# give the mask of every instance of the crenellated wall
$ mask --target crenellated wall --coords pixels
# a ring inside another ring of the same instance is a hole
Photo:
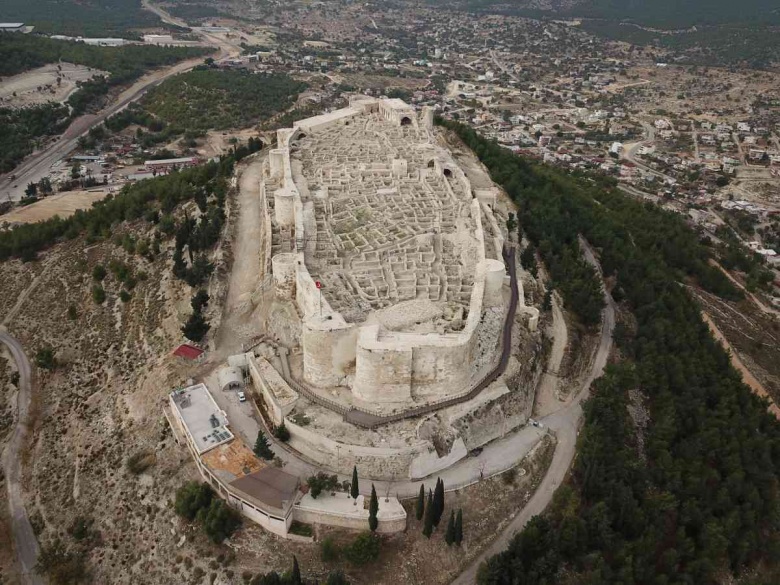
[[[438,400],[464,392],[472,381],[475,346],[484,310],[504,305],[502,290],[505,280],[504,262],[486,258],[485,235],[482,224],[483,210],[468,179],[452,158],[440,153],[433,158],[433,168],[423,170],[417,178],[424,182],[425,172],[434,172],[446,178],[443,184],[453,199],[458,198],[453,189],[471,196],[470,210],[476,254],[474,279],[465,326],[460,332],[420,334],[386,331],[373,324],[360,326],[347,322],[341,314],[333,309],[317,287],[305,264],[306,237],[305,206],[291,169],[290,151],[302,135],[335,124],[347,124],[353,117],[374,111],[396,124],[411,113],[413,125],[417,127],[418,121],[413,109],[399,100],[354,99],[349,108],[297,122],[293,129],[278,130],[278,149],[271,152],[269,163],[271,176],[278,179],[282,185],[274,193],[276,219],[278,224],[294,228],[293,254],[279,254],[273,259],[275,291],[282,298],[294,298],[302,317],[302,341],[305,382],[318,387],[346,386],[351,381],[353,395],[370,403],[397,403]],[[406,160],[396,159],[391,167],[364,168],[366,173],[386,172],[400,178],[407,177]],[[431,112],[425,112],[424,120],[428,120]]]

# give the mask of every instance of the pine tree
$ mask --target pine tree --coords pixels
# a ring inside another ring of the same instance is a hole
[[[445,536],[445,540],[448,546],[452,545],[455,541],[456,537],[456,530],[455,523],[456,523],[454,511],[452,509],[447,526]]]
[[[459,546],[461,545],[463,538],[462,513],[462,509],[459,509],[456,517],[455,524],[455,538],[454,542]]]
[[[299,565],[296,557],[294,554],[293,559],[293,565],[290,580],[291,585],[302,585],[302,581],[301,576]]]
[[[372,483],[372,488],[370,501],[369,506],[369,529],[373,532],[377,529],[378,523],[377,514],[379,506],[377,497],[374,485]]]
[[[284,419],[283,418],[280,425],[277,426],[274,433],[276,438],[283,442],[287,442],[290,438],[290,433],[286,426]]]
[[[270,447],[270,445],[262,430],[259,430],[255,445],[254,446],[254,453],[259,457],[263,459],[270,460],[274,460],[274,454]]]
[[[356,466],[353,466],[352,482],[350,488],[350,494],[354,501],[356,500],[359,494],[358,476]]]
[[[438,477],[436,487],[434,493],[433,504],[434,508],[433,513],[433,522],[434,526],[438,526],[444,510],[444,486],[443,481]]]
[[[421,484],[416,506],[416,517],[418,521],[422,520],[424,515],[425,507],[425,496],[424,485]]]
[[[431,490],[429,490],[426,508],[425,510],[423,534],[429,539],[431,535],[433,530],[433,516],[434,514],[433,497]]]

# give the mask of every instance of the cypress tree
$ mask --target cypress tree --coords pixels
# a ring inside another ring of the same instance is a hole
[[[291,585],[302,585],[301,575],[299,565],[296,557],[294,554],[293,559],[293,564],[291,576]]]
[[[434,509],[433,522],[434,526],[438,526],[444,510],[444,486],[443,481],[439,478],[434,492],[433,503]]]
[[[259,457],[263,459],[270,460],[274,460],[274,454],[270,447],[270,445],[262,430],[259,430],[255,445],[253,450],[255,454]]]
[[[454,542],[459,546],[461,545],[463,538],[462,513],[462,509],[459,509],[457,515],[455,522],[455,538]]]
[[[456,537],[455,517],[454,510],[451,510],[451,512],[447,526],[445,536],[445,540],[448,546],[452,545],[455,541]]]
[[[433,505],[433,496],[431,490],[429,490],[427,504],[425,509],[424,522],[423,534],[429,539],[431,535],[433,530],[433,512],[434,514]]]
[[[424,486],[425,485],[421,484],[416,505],[416,517],[418,521],[422,520],[423,518],[425,507],[425,495]]]
[[[372,488],[370,501],[369,506],[369,529],[373,532],[377,529],[378,523],[377,514],[379,506],[377,497],[374,485],[372,483]]]
[[[350,494],[353,500],[356,500],[359,494],[358,476],[356,466],[353,466],[352,482],[350,488]]]

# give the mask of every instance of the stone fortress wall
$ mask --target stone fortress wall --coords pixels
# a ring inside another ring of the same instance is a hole
[[[466,391],[480,372],[475,371],[479,333],[485,310],[504,308],[503,286],[506,278],[500,247],[504,242],[485,237],[483,216],[490,208],[480,203],[467,178],[446,150],[436,146],[431,132],[432,112],[424,109],[421,118],[401,100],[358,99],[345,109],[300,121],[291,129],[278,130],[278,148],[270,152],[263,185],[264,213],[272,214],[281,236],[271,261],[275,291],[280,298],[294,299],[302,317],[302,345],[305,382],[316,387],[350,386],[354,397],[381,409],[442,400]],[[393,331],[372,319],[372,314],[402,302],[421,298],[447,304],[465,315],[457,327],[446,330],[421,331],[412,326]],[[315,147],[333,140],[333,150],[324,164]],[[383,222],[360,222],[354,208],[363,214],[379,216]],[[339,142],[343,135],[356,136],[352,152],[348,141]],[[371,191],[374,199],[365,204],[365,191]],[[365,134],[372,139],[359,142]],[[322,142],[312,144],[314,136]]]

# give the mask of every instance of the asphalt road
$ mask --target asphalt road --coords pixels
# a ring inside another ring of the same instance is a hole
[[[186,72],[203,63],[203,58],[199,58],[181,62],[169,68],[148,73],[119,95],[113,103],[96,115],[86,115],[76,119],[62,135],[43,150],[28,157],[13,171],[0,178],[0,200],[10,199],[16,201],[22,198],[27,184],[38,181],[51,174],[52,165],[64,158],[77,147],[78,139],[92,128],[100,124],[107,118],[117,113],[133,102],[138,100],[145,95],[147,91],[155,87],[171,76]],[[199,33],[205,42],[219,48],[219,53],[215,58],[216,62],[240,54],[241,48],[206,33]],[[175,22],[172,18],[159,8],[150,6],[147,2],[146,7],[162,17],[167,22]]]
[[[19,390],[17,400],[18,416],[16,428],[5,451],[3,461],[7,488],[9,509],[15,549],[21,571],[21,582],[28,585],[43,585],[43,579],[34,572],[39,550],[38,543],[29,520],[24,504],[21,485],[22,465],[20,454],[27,438],[28,415],[31,397],[31,368],[30,363],[19,342],[4,331],[0,331],[0,343],[4,343],[9,349],[17,365],[19,376]]]
[[[577,437],[582,414],[581,402],[588,397],[590,384],[603,373],[612,345],[612,334],[615,322],[615,305],[610,295],[604,290],[604,297],[606,305],[602,315],[602,326],[599,344],[589,373],[571,403],[554,413],[539,420],[555,434],[558,442],[550,465],[544,478],[528,503],[488,548],[468,566],[464,572],[452,582],[452,585],[470,585],[476,582],[477,571],[481,563],[489,557],[504,551],[513,537],[521,530],[531,518],[542,513],[549,504],[557,487],[564,481],[575,455]],[[590,247],[581,240],[584,258],[600,272],[600,267]]]

